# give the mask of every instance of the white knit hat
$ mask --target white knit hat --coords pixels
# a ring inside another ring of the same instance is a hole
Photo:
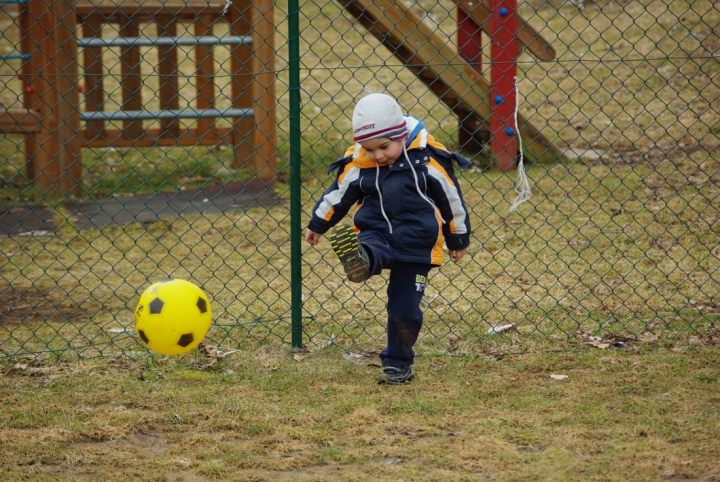
[[[395,140],[403,139],[408,133],[406,122],[399,105],[396,100],[385,94],[369,94],[361,99],[354,109],[352,121],[354,141],[361,142],[380,137],[386,137]]]

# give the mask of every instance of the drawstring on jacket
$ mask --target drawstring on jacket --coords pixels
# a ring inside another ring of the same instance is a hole
[[[413,175],[416,188],[416,190],[421,197],[430,205],[437,214],[443,225],[446,223],[436,205],[420,190],[418,176],[406,151],[405,143],[403,143],[403,153],[409,165]],[[382,192],[379,185],[379,163],[376,162],[376,167],[375,186],[379,195],[381,212],[388,225],[390,234],[392,234],[392,225],[384,210]]]
[[[446,223],[438,209],[436,205],[423,193],[421,191],[419,187],[419,182],[418,177],[414,168],[410,160],[404,143],[403,146],[403,151],[405,158],[410,166],[412,171],[415,183],[416,189],[418,193],[433,209],[435,211],[442,222],[442,224],[446,224]]]
[[[380,206],[382,214],[386,221],[388,225],[390,234],[392,234],[392,225],[384,210],[382,192],[379,186],[379,165],[376,160],[376,167],[375,186],[379,194],[380,200]]]

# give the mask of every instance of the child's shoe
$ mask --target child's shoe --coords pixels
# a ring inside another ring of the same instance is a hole
[[[414,377],[411,366],[397,367],[388,366],[384,367],[383,372],[378,379],[378,384],[388,383],[386,384],[400,385],[404,384],[408,381],[412,380]]]
[[[368,279],[369,275],[369,261],[368,256],[365,250],[359,242],[358,238],[352,227],[344,224],[339,224],[334,230],[330,237],[331,246],[339,258],[350,281],[359,283]]]

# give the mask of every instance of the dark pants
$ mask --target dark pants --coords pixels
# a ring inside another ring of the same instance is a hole
[[[383,366],[392,366],[399,367],[413,365],[415,354],[412,348],[417,340],[423,321],[423,314],[420,308],[420,303],[423,296],[428,274],[433,265],[429,264],[404,262],[395,260],[392,249],[382,241],[366,240],[361,240],[363,246],[369,255],[370,265],[370,276],[380,274],[383,269],[390,269],[390,275],[387,293],[388,297],[387,307],[388,319],[387,331],[388,335],[387,346],[380,354]]]

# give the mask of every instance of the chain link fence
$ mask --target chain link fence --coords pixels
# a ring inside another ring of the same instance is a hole
[[[512,322],[516,329],[501,334],[500,350],[526,340],[566,339],[577,334],[639,338],[669,333],[702,337],[717,334],[720,313],[720,9],[713,1],[501,1],[439,0],[408,3],[400,0],[279,1],[3,0],[0,7],[0,354],[4,357],[145,355],[133,329],[133,312],[140,293],[154,281],[183,277],[201,286],[211,299],[215,318],[207,343],[227,347],[255,347],[264,343],[314,347],[335,344],[376,349],[385,337],[385,277],[376,277],[361,285],[348,284],[326,238],[315,248],[300,242],[314,203],[332,180],[325,170],[349,145],[352,107],[367,89],[392,95],[441,142],[473,161],[459,176],[474,231],[468,257],[432,271],[424,301],[425,324],[420,342],[458,345],[484,341],[490,328]],[[533,196],[510,214],[521,152]]]

